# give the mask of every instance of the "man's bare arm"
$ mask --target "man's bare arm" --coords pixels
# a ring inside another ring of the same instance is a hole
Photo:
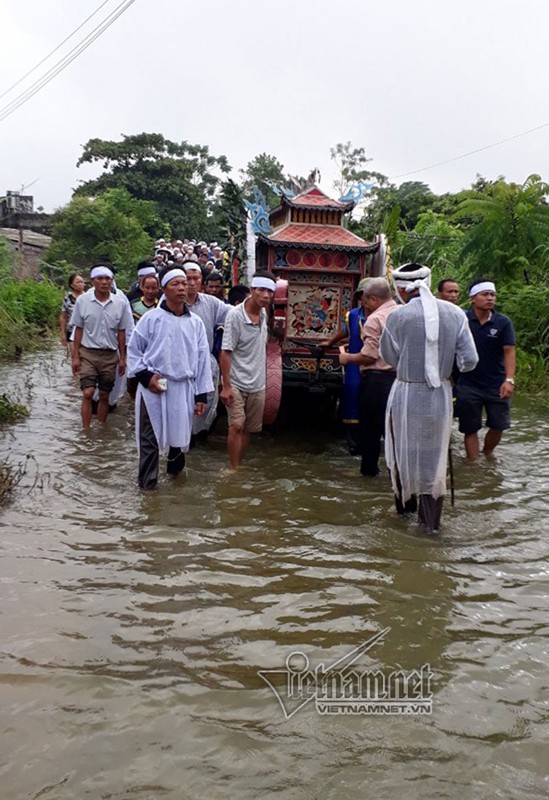
[[[82,340],[83,332],[83,328],[76,326],[74,330],[74,338],[72,352],[72,370],[74,376],[80,371],[80,357],[79,353]]]
[[[219,358],[220,369],[222,380],[222,387],[219,396],[222,402],[227,405],[231,405],[234,397],[230,381],[230,373],[232,362],[232,351],[226,350],[221,350]]]
[[[504,366],[506,375],[506,379],[502,384],[500,388],[500,397],[504,399],[513,396],[514,384],[509,379],[514,379],[516,368],[516,347],[513,345],[507,345],[503,347]]]
[[[125,329],[119,329],[117,332],[118,347],[119,357],[119,362],[118,371],[120,375],[124,374],[126,367],[126,334]]]
[[[369,356],[365,355],[361,352],[352,354],[347,352],[340,352],[339,359],[340,364],[344,366],[347,364],[353,363],[362,366],[366,366],[374,363],[376,359]]]

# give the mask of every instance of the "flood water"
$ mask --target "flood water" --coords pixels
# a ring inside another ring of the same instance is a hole
[[[1,370],[2,385],[30,404],[31,417],[1,432],[2,453],[15,465],[32,456],[12,502],[1,511],[0,797],[4,798],[173,800],[386,798],[390,799],[549,798],[548,553],[549,428],[547,410],[531,399],[519,397],[496,460],[478,467],[466,466],[454,431],[455,508],[445,508],[443,536],[436,540],[420,535],[416,524],[393,518],[389,479],[364,480],[338,437],[315,430],[287,431],[255,441],[240,473],[226,477],[225,441],[221,431],[190,455],[186,474],[173,481],[164,476],[154,496],[138,494],[131,404],[122,403],[102,430],[95,424],[89,436],[80,431],[79,392],[59,354],[45,353]],[[408,671],[431,665],[432,714],[383,715],[319,714],[314,699],[288,718],[258,671],[275,669],[283,693],[286,658],[298,650],[312,667],[329,666],[387,627],[385,636],[354,664],[355,670]]]

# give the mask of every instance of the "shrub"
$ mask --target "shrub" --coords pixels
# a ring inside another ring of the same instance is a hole
[[[26,463],[15,466],[4,459],[0,460],[0,506],[6,504],[11,498],[13,491],[27,473],[27,464],[30,458],[28,455],[25,462]]]
[[[49,281],[38,282],[33,279],[27,279],[23,281],[12,280],[0,284],[0,306],[12,317],[43,329],[50,327],[56,322],[59,315],[64,292]]]
[[[547,388],[549,383],[549,287],[541,284],[527,285],[516,283],[498,287],[498,310],[512,319],[517,339],[517,373],[521,390],[537,392]]]
[[[13,252],[10,247],[8,241],[5,237],[0,237],[0,282],[12,277],[15,264],[15,260]]]
[[[38,282],[32,279],[21,281],[10,279],[0,283],[0,356],[12,357],[42,341],[44,333],[57,327],[63,295],[63,290],[46,281]]]
[[[29,412],[27,407],[23,404],[17,403],[10,399],[6,393],[0,394],[0,424],[7,422],[13,422],[22,417],[28,416]]]
[[[506,286],[498,287],[498,310],[510,317],[513,322],[517,336],[517,341],[521,348],[529,353],[549,359],[549,287],[541,284],[533,285],[513,284]]]

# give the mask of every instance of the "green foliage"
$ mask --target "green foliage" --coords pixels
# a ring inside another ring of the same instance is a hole
[[[0,237],[0,282],[12,276],[15,268],[15,259],[14,254],[10,247],[8,240],[3,237]]]
[[[269,184],[274,183],[283,186],[287,183],[284,173],[284,166],[275,157],[262,152],[248,163],[245,170],[239,170],[243,180],[241,187],[242,191],[244,197],[251,199],[254,186],[259,188],[265,197],[269,210],[279,205],[280,200]]]
[[[430,189],[428,185],[418,181],[409,181],[401,184],[396,191],[396,199],[401,211],[401,219],[402,227],[408,230],[412,230],[418,222],[421,215],[431,209],[435,199],[435,196]]]
[[[442,277],[453,277],[461,285],[463,295],[471,279],[484,275],[496,280],[498,292],[498,310],[512,318],[517,334],[518,377],[522,391],[539,391],[549,386],[549,187],[536,175],[530,177],[521,185],[506,183],[502,176],[492,182],[478,175],[471,189],[454,194],[435,196],[425,184],[410,182],[399,186],[381,186],[373,190],[358,232],[369,240],[378,230],[387,233],[394,265],[414,261],[428,265],[433,270],[432,283],[434,289]]]
[[[70,275],[75,273],[76,269],[75,265],[63,259],[59,259],[55,264],[51,264],[45,261],[40,262],[40,272],[43,277],[58,286],[60,286],[68,290],[68,280]]]
[[[43,329],[49,328],[59,315],[63,294],[62,290],[47,281],[38,282],[33,279],[27,279],[22,281],[10,280],[0,285],[0,306],[5,310],[9,310],[10,316],[14,319],[21,320]]]
[[[11,498],[14,490],[27,473],[27,466],[29,461],[34,460],[32,456],[27,455],[25,461],[15,466],[6,459],[0,459],[0,506],[5,505]],[[9,411],[7,418],[3,419],[1,410],[4,394],[0,399],[0,422],[13,422],[20,417],[28,414],[26,407],[15,404],[15,409],[21,409],[13,417]],[[8,399],[9,406],[13,406],[14,404]]]
[[[143,134],[123,136],[121,141],[89,140],[77,165],[101,162],[104,172],[99,178],[85,182],[74,193],[79,196],[97,196],[110,189],[123,187],[134,199],[155,202],[160,219],[147,224],[146,229],[150,234],[157,235],[165,230],[160,224],[168,225],[170,232],[181,236],[206,236],[211,233],[208,221],[220,182],[216,171],[225,174],[231,171],[225,156],[216,157],[210,154],[207,146],[193,145],[186,142],[174,143],[157,134]]]
[[[21,281],[10,279],[0,283],[0,357],[12,357],[20,354],[23,350],[43,341],[44,333],[57,326],[64,291],[48,281],[37,282],[34,278]]]
[[[526,351],[536,356],[547,359],[549,368],[549,286],[540,284],[534,285],[524,285],[517,282],[509,285],[502,284],[497,286],[497,292],[498,310],[511,318],[514,325],[518,344]]]
[[[412,232],[398,231],[390,239],[392,247],[392,256],[394,264],[401,264],[409,262],[415,262],[428,265],[432,270],[432,285],[435,286],[443,277],[455,277],[459,272],[460,256],[464,234],[447,219],[442,215],[431,210],[421,214],[415,227]]]
[[[151,253],[154,245],[145,228],[152,226],[157,218],[155,204],[135,199],[124,189],[112,189],[95,199],[76,197],[66,206],[57,211],[53,220],[52,235],[53,241],[46,254],[46,260],[55,265],[64,261],[74,264],[76,268],[85,268],[100,260],[106,260],[122,271],[124,277],[133,276],[136,264]]]
[[[484,187],[458,205],[457,218],[469,220],[462,256],[469,259],[472,274],[488,274],[494,278],[510,280],[521,278],[526,282],[543,273],[544,255],[549,237],[549,205],[547,201],[549,186],[536,175],[530,175],[522,185],[507,183],[502,179]]]
[[[389,218],[393,221],[392,230],[393,235],[401,228],[400,215],[400,208],[397,201],[396,187],[392,185],[386,186],[377,186],[372,189],[364,208],[364,212],[359,224],[359,230],[355,231],[367,240],[372,240],[378,232],[386,233],[385,226],[386,223]],[[397,223],[395,227],[395,220]]]
[[[232,180],[228,179],[222,185],[216,208],[214,212],[214,224],[218,232],[222,234],[224,247],[240,259],[244,257],[246,236],[246,214],[244,206],[244,191]]]
[[[16,402],[9,398],[7,394],[4,393],[0,395],[0,425],[13,422],[23,417],[28,416],[29,412],[28,408],[24,405]]]
[[[545,358],[538,354],[528,352],[521,347],[517,346],[516,354],[517,364],[516,374],[520,392],[524,394],[546,392],[549,388],[549,359]]]
[[[400,207],[396,204],[386,215],[381,226],[380,230],[386,234],[389,242],[393,242],[396,244],[397,237],[400,227]]]
[[[461,221],[456,221],[455,214],[459,205],[466,197],[469,193],[467,190],[456,194],[447,193],[440,195],[432,195],[432,211],[445,217],[455,225],[457,225],[461,230],[462,226]]]
[[[395,207],[399,209],[399,222],[398,229],[402,231],[412,231],[418,222],[421,215],[432,209],[437,199],[428,186],[422,182],[411,181],[402,183],[399,187],[391,184],[381,185],[373,188],[363,216],[362,224],[367,239],[371,239],[377,232],[386,232],[383,227],[386,219],[393,216]]]

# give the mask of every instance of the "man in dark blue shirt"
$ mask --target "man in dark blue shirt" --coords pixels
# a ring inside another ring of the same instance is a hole
[[[510,427],[510,400],[513,394],[516,361],[515,344],[515,333],[510,319],[494,310],[496,299],[495,284],[483,277],[474,281],[469,288],[469,296],[473,307],[466,312],[479,357],[478,366],[470,372],[460,375],[456,389],[456,412],[459,419],[459,430],[465,434],[464,443],[468,460],[477,461],[480,455],[478,433],[482,425],[482,411],[486,408],[488,431],[484,441],[483,454],[488,458],[502,438],[502,431]]]

